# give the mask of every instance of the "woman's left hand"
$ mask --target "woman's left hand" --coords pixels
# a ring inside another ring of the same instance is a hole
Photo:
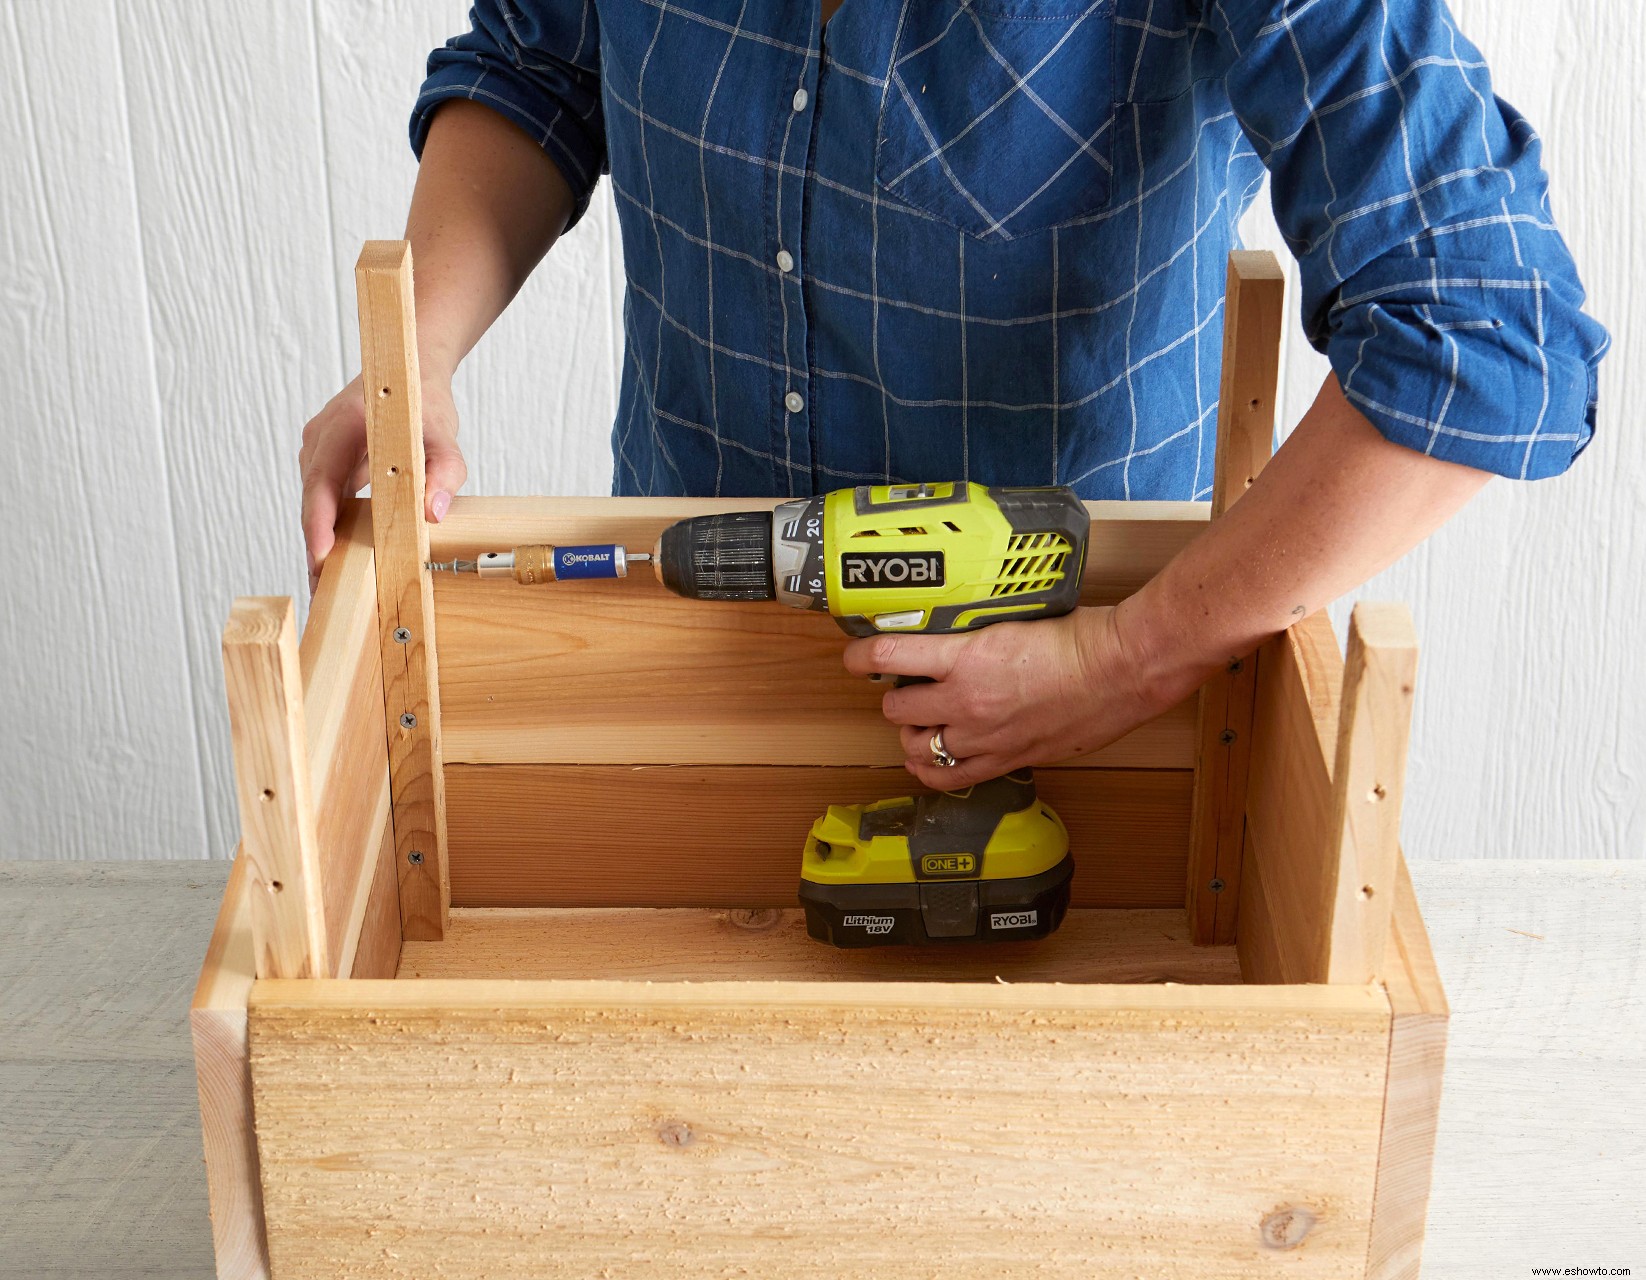
[[[847,669],[857,675],[926,676],[934,682],[893,689],[883,699],[884,714],[900,731],[908,769],[926,786],[947,791],[999,776],[1021,766],[1048,764],[1098,750],[1169,707],[1189,691],[1160,686],[1145,668],[1143,655],[1132,652],[1125,642],[1117,608],[1086,607],[1059,618],[1029,623],[999,623],[973,632],[948,636],[880,635],[852,641],[843,654]],[[948,768],[934,763],[930,740],[941,727],[943,746],[958,762]]]

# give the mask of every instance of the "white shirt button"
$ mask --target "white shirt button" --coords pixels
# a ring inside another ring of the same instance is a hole
[[[796,90],[792,100],[793,111],[798,113],[805,110],[809,102],[809,95],[805,89],[801,88]]]
[[[805,407],[805,400],[798,392],[790,391],[785,396],[784,403],[787,410],[791,413],[800,413]]]
[[[794,267],[794,260],[791,254],[786,250],[780,250],[776,256],[776,263],[780,271],[786,273],[792,271]]]

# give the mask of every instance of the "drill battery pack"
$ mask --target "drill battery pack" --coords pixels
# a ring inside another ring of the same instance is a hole
[[[1025,770],[960,791],[894,799],[867,805],[834,805],[814,824],[806,842],[799,895],[810,936],[843,948],[914,943],[1016,941],[1043,938],[1057,929],[1067,911],[1074,867],[1065,827],[1053,810],[1038,799],[1031,772]]]

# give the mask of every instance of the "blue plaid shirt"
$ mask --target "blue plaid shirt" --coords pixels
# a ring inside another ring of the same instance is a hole
[[[1267,168],[1275,216],[1301,266],[1305,334],[1329,358],[1348,397],[1388,438],[1425,453],[1517,478],[1561,473],[1592,436],[1602,328],[1580,312],[1584,291],[1551,215],[1536,133],[1492,91],[1486,66],[1438,0],[849,0],[821,31],[817,4],[731,0],[478,0],[469,30],[433,54],[410,129],[418,150],[441,103],[464,97],[490,106],[536,139],[573,187],[580,217],[603,170],[610,173],[624,239],[626,353],[612,442],[618,494],[801,494],[852,483],[960,477],[1001,484],[1068,483],[1088,498],[1207,498],[1211,488],[1226,253]]]

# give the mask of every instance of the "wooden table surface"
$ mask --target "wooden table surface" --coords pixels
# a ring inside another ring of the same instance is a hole
[[[1454,1012],[1423,1273],[1434,1280],[1494,1280],[1532,1275],[1532,1267],[1628,1268],[1646,1277],[1646,862],[1504,862],[1414,863],[1412,871]],[[229,866],[223,862],[0,863],[0,1110],[0,1277],[204,1280],[213,1272],[186,1008]]]

